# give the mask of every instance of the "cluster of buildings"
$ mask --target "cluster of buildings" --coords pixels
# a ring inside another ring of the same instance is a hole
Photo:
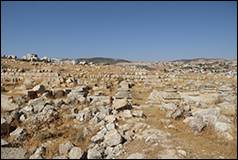
[[[83,60],[81,61],[73,59],[74,60],[68,59],[61,59],[53,58],[49,58],[45,56],[41,58],[39,58],[37,54],[33,53],[30,53],[25,55],[21,58],[16,57],[18,56],[12,55],[6,55],[4,54],[0,57],[10,59],[17,59],[27,61],[39,61],[50,62],[62,64],[70,64],[77,65],[75,64],[83,65],[87,65],[87,64],[91,65],[93,64],[92,62],[88,62]]]

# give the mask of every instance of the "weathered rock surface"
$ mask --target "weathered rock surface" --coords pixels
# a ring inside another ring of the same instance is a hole
[[[138,153],[134,153],[130,155],[126,158],[129,159],[144,159],[145,158],[144,154]]]
[[[1,147],[1,159],[23,159],[27,158],[25,156],[26,150],[25,150],[22,148],[5,147],[4,147]]]
[[[94,148],[90,149],[89,149],[87,153],[87,158],[90,159],[101,159],[102,157],[101,153],[97,150]]]
[[[12,111],[18,109],[19,107],[17,104],[13,103],[10,96],[4,95],[1,94],[1,109],[4,111]]]
[[[108,131],[105,136],[104,139],[105,143],[109,146],[115,146],[121,143],[123,140],[121,136],[116,129],[114,129],[109,131]]]
[[[236,158],[237,108],[237,92],[236,75],[237,61],[223,60],[206,60],[200,59],[196,60],[164,62],[138,62],[107,64],[90,63],[86,61],[50,59],[46,57],[39,59],[34,55],[29,55],[29,61],[6,57],[1,60],[1,99],[1,152],[8,150],[5,154],[6,157],[38,159],[66,159],[70,158],[83,159],[108,159],[127,158],[131,159],[144,158],[207,158]],[[27,149],[22,153],[21,148]],[[189,133],[193,131],[195,135]]]
[[[82,157],[83,153],[84,152],[80,149],[82,148],[77,147],[73,147],[73,149],[72,147],[69,153],[69,158],[72,159],[80,159]]]
[[[127,109],[129,106],[130,108],[129,103],[127,99],[115,99],[113,102],[112,107],[117,110]]]
[[[7,135],[5,134],[9,133],[9,129],[10,125],[7,123],[6,119],[2,118],[1,119],[1,137],[3,135]]]
[[[62,155],[67,155],[71,148],[73,148],[73,144],[69,141],[66,142],[59,145],[59,154]]]

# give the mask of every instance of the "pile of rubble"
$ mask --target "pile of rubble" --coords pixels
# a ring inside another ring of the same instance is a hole
[[[222,140],[236,148],[233,144],[236,138],[237,104],[237,90],[235,74],[227,76],[227,73],[235,73],[236,66],[231,62],[215,62],[209,63],[205,62],[187,63],[178,62],[162,63],[157,63],[142,67],[138,64],[105,66],[99,65],[58,64],[53,62],[47,63],[40,61],[37,55],[29,55],[25,58],[34,62],[5,59],[1,60],[1,158],[26,158],[35,159],[42,158],[65,159],[84,159],[145,158],[200,158],[199,154],[204,154],[192,148],[189,152],[185,151],[186,145],[183,145],[184,141],[176,137],[175,131],[181,134],[191,134],[195,137],[202,136],[207,132],[217,136],[217,141]],[[213,157],[225,156],[229,154],[224,150],[222,154],[214,153]],[[131,145],[136,148],[138,150],[130,150]],[[181,132],[180,126],[184,127]],[[47,57],[43,58],[48,61]]]

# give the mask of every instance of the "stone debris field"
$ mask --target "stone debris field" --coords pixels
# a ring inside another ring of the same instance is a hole
[[[156,159],[221,158],[237,158],[237,60],[202,60],[160,62],[103,64],[91,63],[73,63],[42,61],[32,59],[28,61],[5,57],[1,61],[1,159],[19,158],[34,159],[146,159],[152,158]]]

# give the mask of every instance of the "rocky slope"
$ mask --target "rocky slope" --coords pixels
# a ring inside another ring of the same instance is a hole
[[[112,65],[88,64],[80,65],[38,62],[29,62],[10,59],[1,59],[1,158],[6,159],[13,158],[76,159],[84,158],[91,159],[99,159],[126,158],[130,159],[141,158],[157,158],[161,159],[172,158],[180,159],[187,158],[237,158],[237,126],[237,77],[236,73],[237,67],[235,61],[214,61],[190,63],[176,62],[163,62],[150,64],[149,67],[141,67],[137,65]]]

